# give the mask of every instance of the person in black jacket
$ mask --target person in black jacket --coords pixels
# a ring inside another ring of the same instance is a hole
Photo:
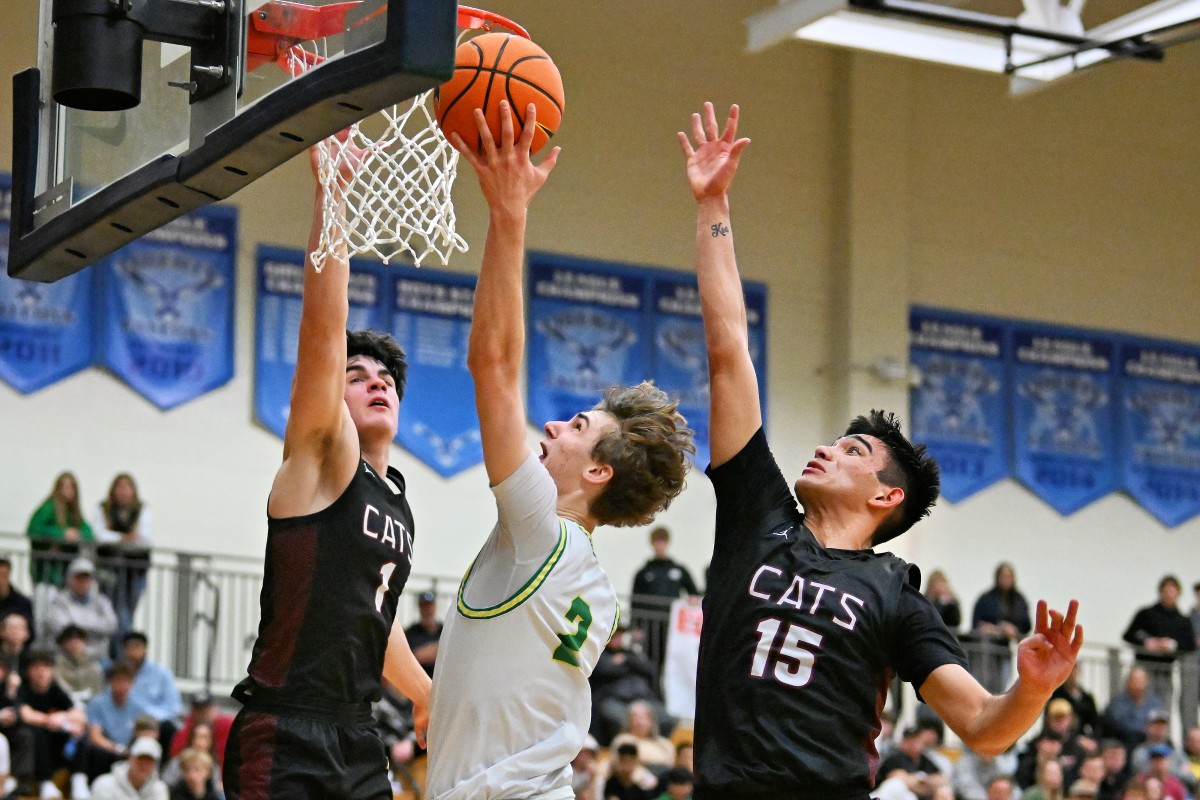
[[[633,628],[642,632],[649,656],[660,672],[664,660],[671,602],[680,597],[701,594],[686,566],[669,557],[670,533],[666,527],[659,526],[650,531],[649,541],[655,555],[636,572],[633,583],[631,602],[631,619]]]
[[[1180,654],[1196,651],[1196,643],[1189,619],[1177,608],[1182,589],[1180,581],[1173,575],[1165,575],[1158,584],[1159,602],[1138,610],[1124,633],[1124,640],[1137,648],[1136,659],[1139,664],[1145,667],[1150,678],[1151,689],[1169,706],[1172,695],[1171,676],[1173,663]]]

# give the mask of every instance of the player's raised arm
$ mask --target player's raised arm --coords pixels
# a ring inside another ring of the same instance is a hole
[[[1018,680],[1005,694],[991,695],[960,665],[945,665],[933,671],[920,688],[922,697],[970,749],[985,757],[1005,752],[1040,716],[1053,691],[1066,679],[1074,665],[1083,641],[1083,628],[1076,622],[1078,603],[1072,599],[1065,615],[1058,611],[1048,610],[1046,601],[1038,601],[1034,633],[1022,641],[1018,649]]]
[[[678,132],[679,141],[687,161],[687,178],[697,205],[696,236],[696,264],[709,364],[711,394],[710,444],[712,465],[719,466],[738,452],[763,423],[756,376],[749,352],[745,304],[736,263],[728,192],[735,176],[741,154],[750,139],[736,138],[739,108],[732,105],[723,132],[719,130],[712,104],[706,102],[702,114],[693,114],[691,134]]]
[[[311,262],[311,253],[317,249],[324,224],[324,206],[328,199],[344,205],[344,197],[327,198],[322,181],[316,180],[312,221],[306,259],[296,367],[293,380],[290,411],[285,436],[284,456],[285,462],[297,450],[312,451],[323,447],[349,423],[344,398],[347,355],[345,334],[348,315],[349,262],[344,243],[325,263],[323,270],[317,273]],[[314,174],[318,168],[317,147],[309,151]]]
[[[512,474],[528,455],[525,430],[526,420],[519,387],[520,367],[525,345],[525,326],[522,280],[527,209],[532,199],[545,182],[556,161],[559,148],[554,148],[539,166],[530,161],[530,147],[536,127],[536,109],[532,104],[527,108],[525,125],[517,138],[507,101],[499,105],[502,122],[500,142],[494,142],[481,111],[474,112],[482,143],[478,153],[468,148],[457,134],[451,134],[452,143],[475,170],[489,208],[489,224],[475,296],[473,319],[469,339],[468,365],[473,377],[486,471],[491,485],[496,485]]]

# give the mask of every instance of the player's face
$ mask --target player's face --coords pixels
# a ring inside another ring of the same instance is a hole
[[[883,486],[877,474],[887,466],[889,455],[886,445],[876,437],[865,435],[852,435],[840,438],[831,445],[819,446],[795,483],[795,492],[803,505],[805,497],[837,496],[856,506],[878,496]]]
[[[395,436],[398,424],[399,399],[394,379],[381,362],[370,357],[358,355],[349,359],[346,370],[345,401],[360,436],[370,433],[387,434],[389,439]]]
[[[612,415],[602,411],[590,410],[576,414],[571,420],[547,422],[544,428],[546,436],[541,442],[541,460],[561,491],[573,489],[583,484],[588,469],[596,463],[591,455],[596,442],[603,436],[617,427],[616,422]]]

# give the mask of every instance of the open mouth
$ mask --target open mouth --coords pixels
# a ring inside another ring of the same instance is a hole
[[[823,465],[819,461],[813,460],[808,463],[802,473],[817,472],[824,472]]]
[[[372,401],[369,405],[371,407],[381,407],[386,409],[390,407],[386,400],[382,399],[377,399]]]
[[[544,461],[548,455],[548,451],[545,444],[541,442],[540,447],[542,452],[539,458],[540,461]]]

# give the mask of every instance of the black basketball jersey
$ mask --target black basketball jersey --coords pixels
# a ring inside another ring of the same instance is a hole
[[[697,685],[696,738],[697,800],[740,798],[863,800],[873,786],[878,759],[874,744],[889,683],[895,674],[919,686],[934,669],[946,663],[967,664],[961,650],[930,603],[918,592],[919,570],[889,553],[824,549],[809,531],[760,429],[741,452],[723,466],[708,469],[717,495],[716,540],[704,610]]]
[[[401,593],[411,571],[414,527],[400,472],[389,467],[387,476],[400,491],[396,492],[361,458],[355,475],[342,495],[324,510],[304,516],[281,519],[269,518],[259,633],[248,670],[257,685],[284,691],[299,698],[348,703],[375,701],[381,697],[381,677],[385,650]]]

